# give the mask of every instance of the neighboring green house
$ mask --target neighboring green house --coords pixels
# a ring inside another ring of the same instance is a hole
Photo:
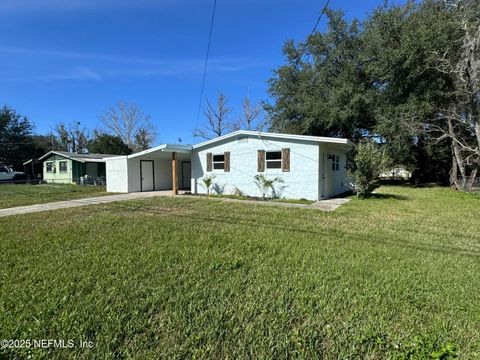
[[[117,155],[93,154],[75,153],[59,151],[51,151],[39,158],[43,163],[43,180],[50,183],[82,184],[91,183],[98,180],[104,179],[106,175],[105,164],[105,158]]]

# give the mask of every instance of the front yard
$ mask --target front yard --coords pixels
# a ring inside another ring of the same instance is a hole
[[[29,184],[0,184],[0,209],[5,208],[28,205],[67,200],[106,195],[105,187],[69,185],[53,184],[31,185]]]
[[[480,234],[478,222],[480,217],[480,196],[468,195],[440,188],[383,187],[375,198],[362,201],[357,199],[330,213],[301,209],[222,202],[199,198],[157,198],[0,218],[2,251],[0,257],[0,339],[66,339],[92,341],[94,348],[52,349],[1,349],[0,355],[54,359],[179,358],[416,358],[447,358],[456,354],[466,359],[480,358]]]

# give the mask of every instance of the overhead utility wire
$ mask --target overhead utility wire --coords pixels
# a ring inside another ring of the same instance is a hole
[[[304,54],[304,53],[308,47],[309,43],[319,24],[323,15],[327,9],[329,4],[330,0],[327,0],[327,1],[320,14],[315,25],[307,39],[307,40],[298,58],[297,59],[296,66],[299,63]]]
[[[212,37],[213,31],[214,20],[215,18],[216,6],[217,0],[214,0],[213,8],[210,26],[209,36],[205,61],[202,80],[200,96],[195,126],[195,130],[197,128],[200,115],[202,102],[204,91],[206,79],[206,75],[209,57]]]

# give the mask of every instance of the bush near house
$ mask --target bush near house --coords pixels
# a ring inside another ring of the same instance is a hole
[[[354,184],[354,189],[359,197],[367,197],[371,195],[374,190],[380,186],[380,179],[379,179],[381,172],[389,169],[390,165],[390,160],[378,144],[371,140],[362,140],[356,147],[356,152],[354,158],[354,169],[349,171],[349,176],[352,180]]]
[[[207,195],[210,196],[211,189],[214,184],[215,175],[208,175],[201,179],[201,181],[203,185],[207,191]]]
[[[262,174],[254,175],[254,180],[256,185],[260,191],[263,199],[267,198],[265,197],[278,198],[279,192],[275,186],[284,182],[282,178],[279,177],[269,178]]]

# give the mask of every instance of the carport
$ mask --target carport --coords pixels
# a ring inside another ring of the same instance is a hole
[[[192,147],[188,145],[180,145],[164,144],[153,148],[127,156],[119,156],[106,159],[107,191],[112,192],[126,192],[159,191],[171,190],[174,194],[178,194],[178,190],[182,189],[186,190],[190,189],[191,179],[191,153]]]

